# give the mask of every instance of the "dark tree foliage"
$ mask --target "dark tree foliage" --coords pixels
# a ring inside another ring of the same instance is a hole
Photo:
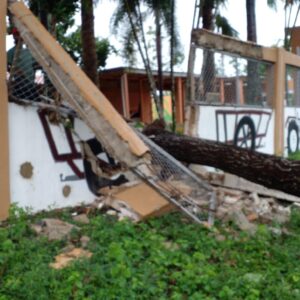
[[[57,31],[57,38],[60,43],[64,48],[70,55],[74,60],[77,63],[81,66],[83,65],[82,56],[82,46],[81,31],[81,27],[79,27],[73,32],[67,35],[65,30],[62,26],[58,26]],[[116,53],[115,47],[111,46],[108,39],[103,39],[95,38],[96,47],[97,61],[98,62],[97,69],[99,71],[105,67],[108,56],[112,53]]]

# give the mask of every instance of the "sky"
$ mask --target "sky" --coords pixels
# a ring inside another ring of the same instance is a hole
[[[282,41],[284,36],[284,10],[282,2],[278,1],[277,11],[270,9],[267,5],[267,0],[256,0],[256,14],[257,28],[258,44],[265,46],[269,46],[282,45]],[[177,67],[177,71],[187,71],[187,64],[189,49],[195,0],[177,0],[176,14],[178,22],[179,34],[183,47],[185,59],[180,67]],[[112,0],[101,0],[95,10],[95,35],[102,38],[109,38],[109,41],[119,50],[122,46],[114,35],[110,33],[110,20],[116,5]],[[239,32],[239,38],[246,41],[246,7],[245,0],[227,0],[227,6],[221,9],[221,14],[227,18],[232,26]],[[108,60],[106,68],[113,68],[127,65],[119,56],[111,55]],[[8,49],[13,45],[12,40],[8,40],[7,45]],[[78,13],[76,20],[78,25],[80,24],[80,17]],[[296,6],[291,14],[295,17],[296,11]],[[300,25],[300,20],[296,25]],[[137,67],[144,68],[141,65]]]
[[[283,4],[278,0],[277,12],[271,9],[267,6],[267,0],[256,0],[256,15],[258,44],[265,46],[269,46],[282,45],[282,41],[284,36],[284,11]],[[187,71],[187,61],[188,57],[193,16],[195,1],[193,0],[177,0],[177,17],[180,37],[184,50],[185,59],[183,63],[179,68],[178,71]],[[245,0],[228,0],[226,7],[221,9],[221,14],[225,16],[233,27],[239,32],[239,38],[242,40],[246,40],[246,8]],[[116,6],[109,0],[102,0],[95,11],[95,32],[98,37],[108,37],[112,43],[116,44],[118,49],[123,45],[118,44],[115,37],[110,34],[110,18]],[[107,68],[111,68],[115,67],[124,66],[125,64],[119,57],[111,56],[107,62]],[[296,6],[293,10],[293,16],[296,12]]]

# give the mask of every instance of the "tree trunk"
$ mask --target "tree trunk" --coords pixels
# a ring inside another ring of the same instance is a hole
[[[146,71],[148,80],[149,81],[150,89],[158,114],[159,118],[162,119],[163,117],[163,112],[161,108],[159,98],[157,95],[157,89],[156,84],[151,67],[148,52],[143,24],[143,18],[140,7],[140,4],[138,4],[137,9],[137,14],[136,16],[137,24],[135,24],[134,13],[131,11],[128,0],[125,1],[127,14],[134,37]],[[138,32],[140,32],[141,40],[140,40]]]
[[[260,80],[259,75],[259,63],[255,61],[251,61],[249,60],[247,64],[247,78],[246,99],[246,103],[249,104],[260,105],[262,102],[262,89]],[[247,40],[252,42],[257,43],[256,17],[255,6],[255,0],[246,0],[247,24]]]
[[[257,42],[256,25],[256,21],[255,4],[255,0],[246,0],[246,4],[247,20],[247,39],[248,41]]]
[[[214,87],[215,71],[214,58],[214,54],[212,51],[204,49],[204,54],[203,52],[204,60],[201,75],[203,82],[203,90],[199,92],[197,97],[196,97],[198,101],[207,101],[206,97],[208,92],[213,92]],[[202,22],[203,24],[203,28],[209,30],[213,31],[214,29],[214,17],[213,13],[214,5],[214,1],[209,1],[205,0],[203,6],[203,18]],[[200,100],[199,98],[200,95]]]
[[[94,31],[94,19],[93,0],[81,0],[81,7],[82,29],[81,33],[83,52],[82,56],[83,62],[83,69],[89,78],[98,86],[99,86],[98,70],[97,69],[98,65],[97,58],[95,38]]]
[[[161,25],[161,14],[159,9],[156,9],[155,12],[156,33],[156,38],[155,36],[156,42],[157,64],[158,72],[158,81],[159,99],[160,107],[161,111],[163,112],[163,75],[162,64],[162,44]],[[163,113],[162,114],[162,116],[159,113],[159,118],[163,117]]]
[[[152,128],[150,127],[145,129],[144,133],[150,136],[153,141],[177,159],[186,163],[191,163],[205,165],[217,168],[222,170],[239,176],[269,188],[280,190],[292,195],[300,196],[300,161],[293,161],[271,155],[264,154],[217,142],[194,138],[165,131],[159,128]]]
[[[170,47],[170,67],[171,87],[171,91],[172,111],[172,131],[175,132],[176,128],[176,108],[175,89],[174,66],[174,62],[175,60],[174,55],[175,43],[175,29],[174,31],[175,25],[175,0],[171,0],[171,26]]]

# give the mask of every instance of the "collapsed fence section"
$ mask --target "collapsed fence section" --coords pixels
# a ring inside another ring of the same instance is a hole
[[[23,3],[15,1],[9,6],[17,32],[18,41],[11,56],[8,77],[9,95],[15,101],[49,102],[60,107],[64,105],[70,107],[75,112],[77,117],[84,121],[94,133],[96,138],[102,145],[106,152],[119,163],[121,170],[131,170],[192,219],[199,223],[204,222],[203,217],[210,220],[213,212],[214,192],[211,186],[198,179],[178,162],[165,153],[157,146],[152,145],[146,138],[132,130],[122,117],[117,113],[108,100],[71,59],[26,7]],[[179,182],[183,182],[181,188]]]

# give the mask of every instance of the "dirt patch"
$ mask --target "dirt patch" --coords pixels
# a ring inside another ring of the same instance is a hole
[[[33,174],[33,167],[31,163],[30,162],[27,162],[23,163],[20,167],[20,173],[22,177],[28,179],[32,178]]]
[[[71,191],[71,187],[69,185],[65,185],[62,190],[63,196],[66,198],[70,195]]]

